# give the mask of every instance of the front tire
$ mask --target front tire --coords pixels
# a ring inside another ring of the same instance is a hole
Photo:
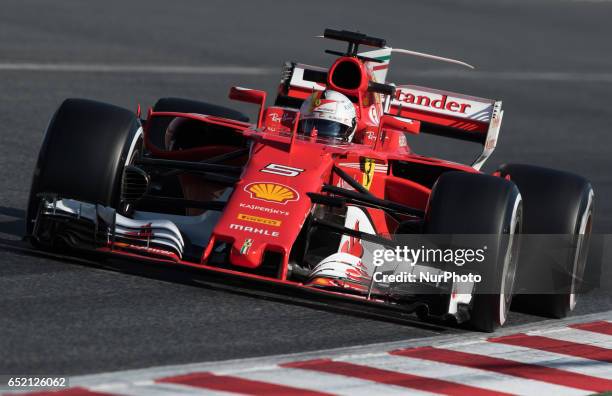
[[[55,194],[61,198],[68,198],[118,208],[121,176],[126,163],[132,155],[142,133],[140,122],[137,116],[131,111],[112,105],[84,99],[67,99],[60,106],[52,118],[46,131],[34,172],[30,191],[26,221],[27,235],[31,236],[41,200],[38,194],[45,193]]]
[[[505,323],[512,299],[518,254],[518,243],[513,236],[521,232],[522,212],[521,196],[517,188],[513,183],[501,178],[487,175],[458,172],[449,172],[442,175],[433,187],[426,213],[425,232],[429,234],[461,235],[470,234],[487,236],[487,256],[491,258],[485,261],[486,267],[481,268],[482,283],[475,285],[470,306],[470,325],[477,330],[491,332]]]

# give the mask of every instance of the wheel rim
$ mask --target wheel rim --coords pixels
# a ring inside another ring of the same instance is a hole
[[[143,137],[143,130],[141,126],[136,132],[133,138],[124,164],[124,168],[134,163],[135,159],[143,148],[144,144]],[[131,210],[130,204],[123,202],[119,202],[119,207],[123,213],[127,213]]]
[[[515,235],[520,232],[522,217],[522,211],[520,206],[521,202],[520,196],[516,201],[513,210],[511,226],[508,235],[508,245],[504,259],[501,288],[500,286],[499,317],[499,324],[503,325],[507,319],[508,313],[511,305],[513,288],[515,280],[518,261],[518,254],[519,244]]]
[[[571,289],[570,289],[568,305],[570,312],[574,310],[577,303],[577,295],[576,290],[578,278],[584,272],[583,270],[586,263],[588,248],[592,227],[592,211],[593,191],[591,190],[589,194],[589,198],[586,209],[581,219],[580,226],[577,231],[577,243],[575,256],[572,271]]]

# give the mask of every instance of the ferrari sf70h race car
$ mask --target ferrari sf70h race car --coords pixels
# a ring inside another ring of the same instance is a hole
[[[347,43],[346,51],[325,51],[337,57],[329,69],[292,62],[284,63],[274,105],[266,107],[266,92],[233,86],[228,98],[259,106],[255,123],[240,112],[214,104],[179,98],[161,98],[146,115],[92,100],[65,99],[49,123],[34,172],[27,213],[27,237],[36,248],[73,252],[94,251],[118,257],[185,266],[278,285],[372,306],[391,307],[400,312],[467,323],[480,331],[492,331],[505,323],[513,296],[519,291],[521,279],[537,279],[538,283],[553,282],[551,294],[523,293],[517,297],[546,316],[563,317],[573,310],[586,256],[588,237],[574,241],[571,259],[559,269],[541,257],[523,266],[524,254],[515,236],[521,233],[589,236],[592,222],[593,190],[589,182],[578,175],[528,165],[506,164],[489,175],[479,171],[496,146],[503,114],[502,102],[413,85],[397,85],[385,81],[392,53],[410,54],[469,66],[463,62],[391,47],[382,39],[354,32],[326,29],[323,38]],[[450,278],[440,263],[409,262],[408,273],[434,272],[420,282],[394,282],[392,275],[400,275],[398,262],[382,265],[374,260],[400,251],[410,243],[425,251],[425,236],[445,236],[433,245],[457,246],[457,235],[485,235],[488,260],[474,267],[479,277],[465,276],[458,263]],[[320,93],[331,89],[349,99],[355,115],[351,141],[330,140],[300,126],[305,100],[312,106],[324,106]],[[407,144],[419,134],[432,134],[482,144],[482,153],[469,165],[418,155]]]

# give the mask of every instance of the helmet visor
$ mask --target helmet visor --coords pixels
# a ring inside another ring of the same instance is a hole
[[[320,119],[305,119],[300,121],[300,130],[303,135],[311,135],[314,129],[317,129],[317,138],[327,138],[345,141],[348,139],[351,127],[335,121]]]

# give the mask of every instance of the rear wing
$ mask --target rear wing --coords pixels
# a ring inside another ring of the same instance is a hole
[[[397,86],[395,94],[388,104],[386,113],[420,121],[421,125],[420,132],[480,143],[483,147],[483,151],[471,166],[479,170],[495,149],[503,115],[502,102],[498,101],[412,85]]]
[[[502,102],[478,97],[413,85],[403,85],[396,87],[394,96],[388,99],[385,113],[420,121],[421,125],[420,132],[479,143],[483,145],[483,151],[470,165],[479,171],[495,149],[503,116]],[[281,88],[284,98],[290,98],[292,102],[281,102],[276,104],[299,108],[302,101],[315,91],[324,91],[328,69],[299,63],[286,64],[286,79],[281,81]],[[388,57],[384,63],[371,63],[375,74],[380,78],[379,82],[384,82],[388,68]],[[373,53],[382,57],[390,56],[384,49],[369,52],[370,57]]]

